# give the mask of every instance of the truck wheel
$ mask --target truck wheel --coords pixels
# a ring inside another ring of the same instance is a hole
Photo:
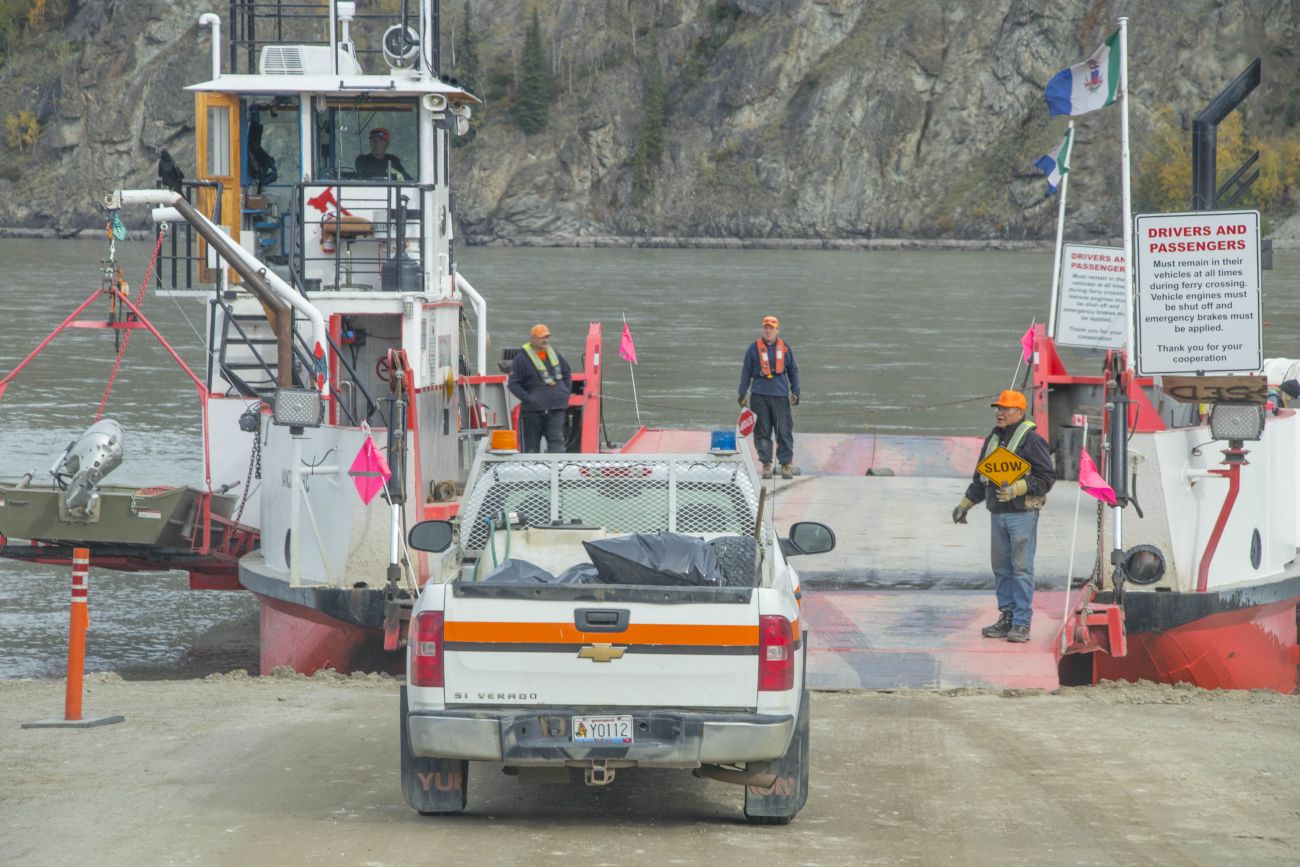
[[[407,691],[404,685],[400,691],[400,717],[401,781],[406,803],[422,815],[437,815],[462,812],[467,804],[468,760],[418,757],[412,754],[407,721],[408,714]]]
[[[769,764],[770,769],[778,774],[776,781],[769,787],[746,786],[744,808],[745,819],[751,824],[787,825],[806,803],[809,787],[809,763],[810,695],[806,689],[802,694],[795,730],[785,756]]]

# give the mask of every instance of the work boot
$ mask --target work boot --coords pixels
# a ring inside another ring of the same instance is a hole
[[[764,479],[771,479],[773,476],[773,466],[769,463],[764,463],[762,466],[761,477]]]
[[[1006,641],[1016,643],[1024,643],[1029,641],[1030,635],[1030,627],[1027,625],[1013,625],[1010,630],[1006,635]]]
[[[782,464],[780,468],[780,474],[782,479],[786,480],[790,480],[794,478],[794,474],[792,466],[789,464]]]
[[[990,638],[1006,638],[1012,629],[1012,624],[1011,613],[1008,611],[1002,611],[997,621],[993,624],[982,629],[981,633],[983,637]]]

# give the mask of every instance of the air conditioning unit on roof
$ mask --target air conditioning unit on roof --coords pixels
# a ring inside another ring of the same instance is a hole
[[[306,76],[311,75],[335,75],[328,46],[293,45],[269,45],[262,48],[259,64],[259,72],[264,75]],[[357,60],[345,50],[339,50],[338,55],[338,75],[358,75],[364,74]]]

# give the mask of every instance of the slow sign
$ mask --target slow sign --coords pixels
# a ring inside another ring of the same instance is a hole
[[[1029,462],[1003,447],[999,447],[977,465],[977,471],[995,485],[1003,487],[1021,478],[1029,472],[1030,468]]]

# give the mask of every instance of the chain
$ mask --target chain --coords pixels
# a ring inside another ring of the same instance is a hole
[[[1089,580],[1100,589],[1102,576],[1102,567],[1104,556],[1104,543],[1103,532],[1104,510],[1102,502],[1098,499],[1097,504],[1096,537],[1096,556],[1093,569]]]
[[[250,457],[250,462],[242,496],[237,510],[232,521],[237,524],[240,520],[245,507],[250,495],[251,483],[254,478],[260,480],[262,476],[261,459],[261,433],[259,429],[255,434],[254,444]]]

